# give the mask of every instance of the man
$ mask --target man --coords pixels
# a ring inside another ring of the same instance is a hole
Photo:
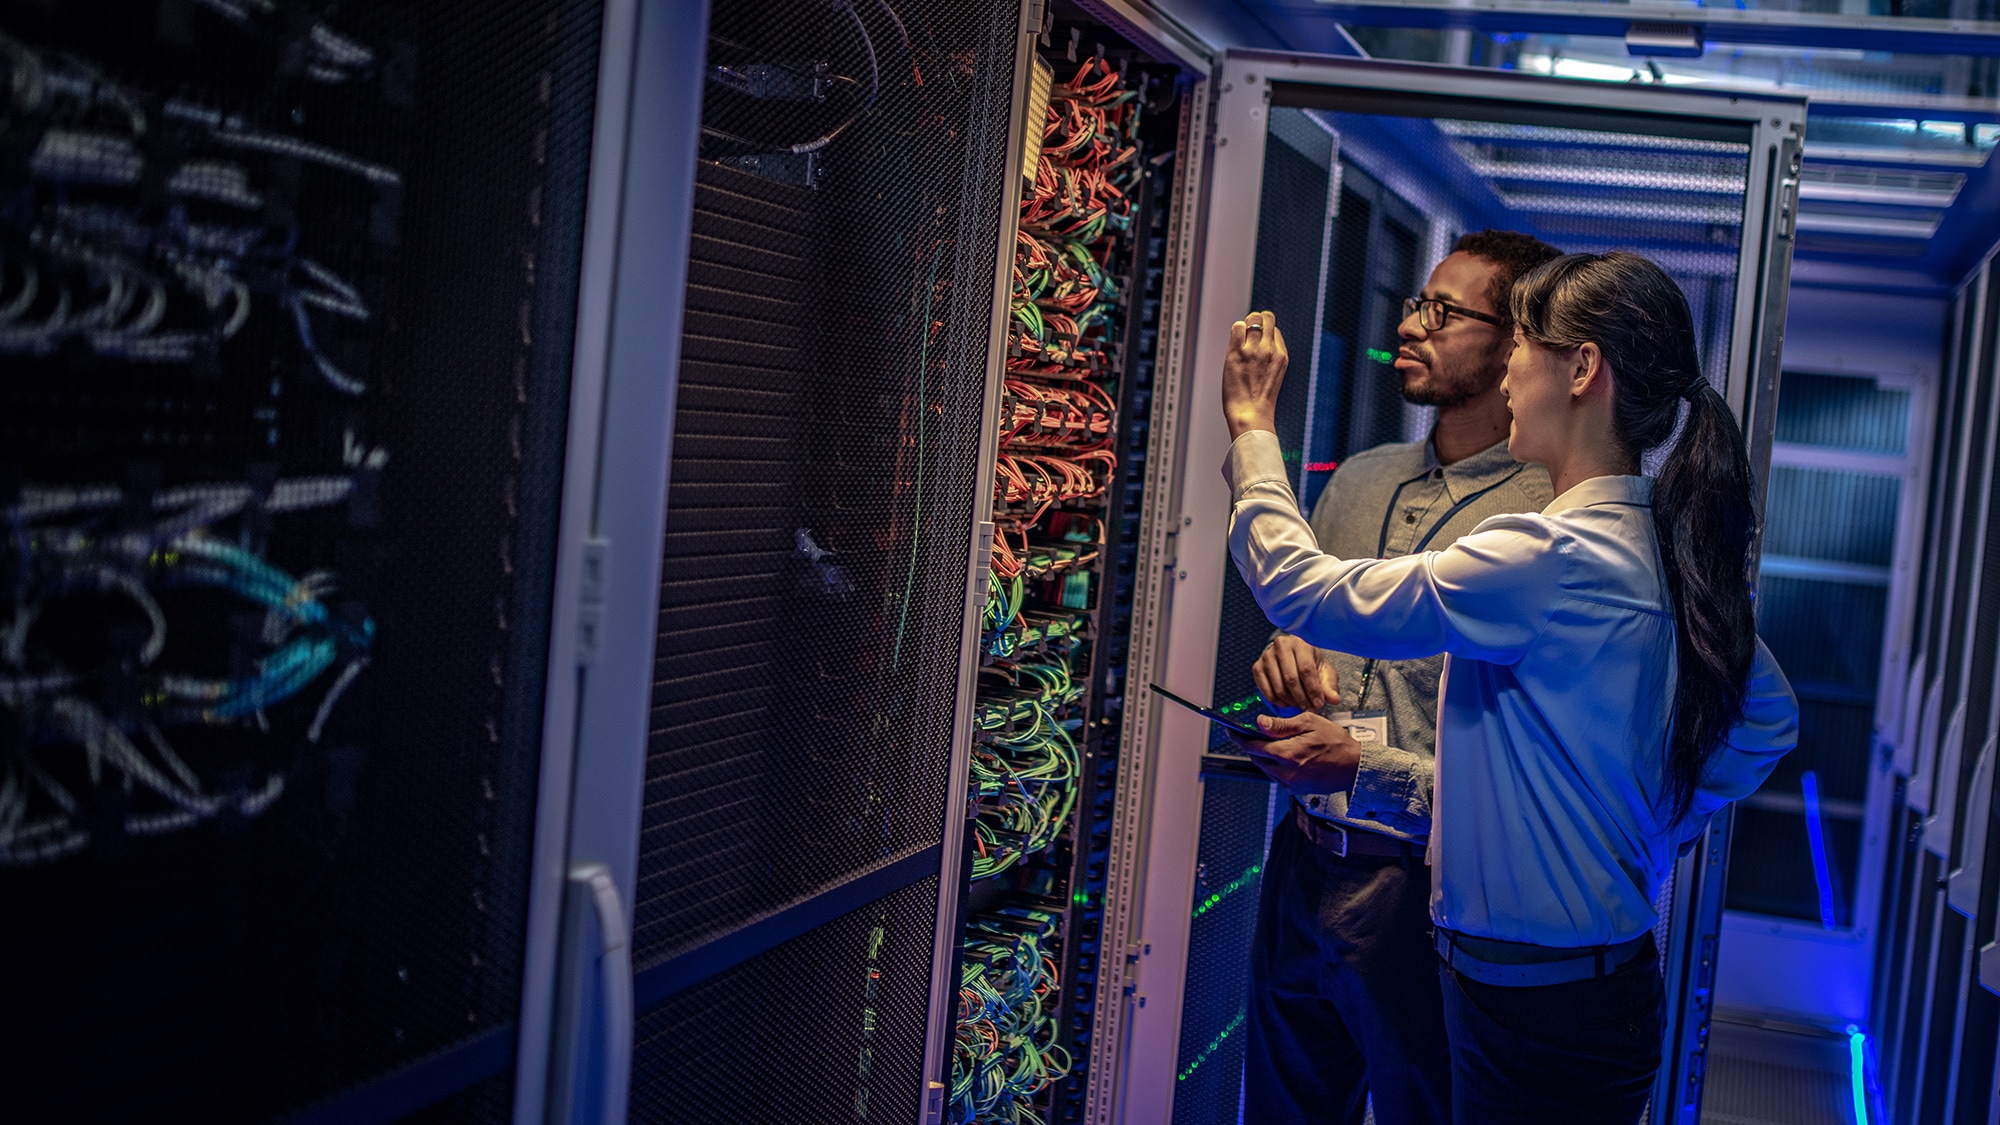
[[[1279,633],[1255,663],[1254,681],[1270,704],[1310,712],[1386,710],[1386,739],[1358,744],[1344,728],[1311,714],[1270,725],[1279,752],[1257,761],[1294,799],[1270,842],[1252,948],[1244,1119],[1257,1125],[1360,1124],[1370,1095],[1380,1125],[1450,1121],[1450,1061],[1429,918],[1430,877],[1423,860],[1428,839],[1441,656],[1404,662],[1364,661]],[[1438,411],[1428,441],[1382,445],[1347,458],[1320,495],[1310,523],[1322,548],[1341,558],[1391,557],[1446,547],[1494,514],[1540,511],[1554,496],[1545,469],[1515,462],[1508,453],[1509,411],[1500,387],[1514,343],[1508,301],[1514,279],[1561,252],[1523,233],[1488,230],[1462,237],[1405,309],[1396,364],[1405,400]]]

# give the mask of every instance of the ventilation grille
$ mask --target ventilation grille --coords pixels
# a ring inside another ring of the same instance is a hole
[[[852,1121],[914,1121],[918,1116],[938,882],[930,877],[675,995],[638,1020],[634,1049],[630,1120],[641,1125],[787,1125]]]

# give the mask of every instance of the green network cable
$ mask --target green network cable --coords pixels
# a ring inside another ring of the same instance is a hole
[[[1047,945],[1058,931],[1059,915],[1036,908],[1010,907],[974,917],[968,926],[961,975],[958,1024],[955,1037],[950,1121],[963,1124],[1046,1125],[1033,1104],[1037,1096],[1069,1072],[1072,1060],[1057,1042],[1058,1028],[1047,1001],[1059,991],[1055,957]]]

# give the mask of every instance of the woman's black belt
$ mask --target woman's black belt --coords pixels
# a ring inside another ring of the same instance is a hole
[[[1456,972],[1472,980],[1489,985],[1519,987],[1559,984],[1608,976],[1643,953],[1654,951],[1651,931],[1613,945],[1582,947],[1552,947],[1479,938],[1439,928],[1435,930],[1436,953]]]

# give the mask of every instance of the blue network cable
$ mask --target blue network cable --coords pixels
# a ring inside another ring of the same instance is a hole
[[[194,585],[225,589],[273,613],[292,631],[282,644],[260,660],[254,677],[202,682],[189,677],[173,677],[167,693],[202,703],[201,720],[224,723],[259,711],[295,694],[341,660],[365,659],[372,644],[374,625],[371,619],[350,626],[331,613],[321,599],[325,579],[311,576],[298,580],[231,542],[193,532],[154,552],[148,561],[161,586]]]
[[[1801,778],[1809,843],[1814,870],[1820,917],[1823,929],[1830,931],[1838,928],[1830,871],[1828,863],[1818,784],[1815,773],[1807,769]]]

